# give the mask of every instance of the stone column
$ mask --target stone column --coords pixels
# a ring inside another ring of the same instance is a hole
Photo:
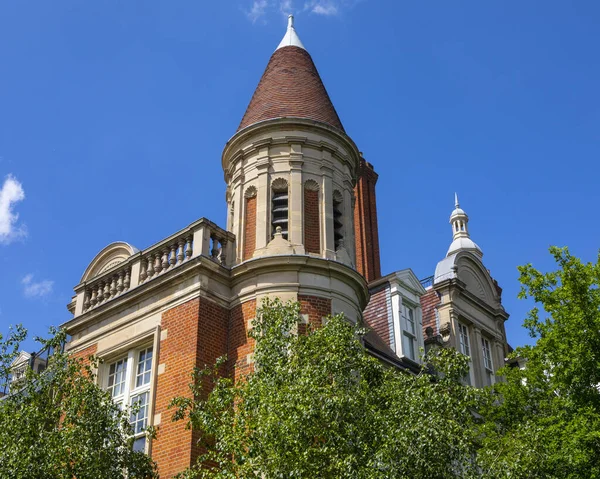
[[[355,239],[354,234],[354,222],[353,207],[352,203],[353,199],[353,188],[351,182],[345,179],[343,192],[344,202],[344,244],[352,263],[353,268],[356,264]]]
[[[270,204],[271,193],[269,190],[269,176],[268,171],[270,164],[268,145],[260,148],[258,157],[256,161],[256,167],[258,172],[257,187],[257,194],[256,245],[256,250],[260,250],[266,246],[270,240]]]
[[[493,357],[494,364],[493,365],[495,373],[499,369],[504,366],[504,349],[501,341],[496,339],[496,340],[491,341],[491,345]]]
[[[290,159],[289,161],[290,171],[288,211],[289,230],[288,241],[293,244],[297,254],[304,254],[305,251],[303,241],[303,193],[302,164],[303,164],[301,144],[290,144]]]
[[[330,259],[335,259],[334,227],[333,226],[333,187],[332,182],[333,170],[333,166],[331,162],[331,152],[327,151],[322,151],[323,165],[321,166],[322,176],[322,190],[323,196],[321,217],[322,219],[322,230],[324,233],[324,257]]]

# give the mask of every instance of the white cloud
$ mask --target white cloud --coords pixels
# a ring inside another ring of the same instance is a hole
[[[279,9],[282,14],[287,15],[292,14],[293,12],[293,1],[291,0],[281,0],[279,4]]]
[[[250,20],[255,24],[259,19],[264,21],[261,23],[266,23],[266,17],[271,14],[277,12],[286,16],[289,14],[306,12],[324,16],[334,16],[339,14],[344,10],[350,9],[364,0],[304,0],[303,2],[294,0],[252,0],[250,8],[244,12]],[[295,8],[297,4],[302,5]]]
[[[268,5],[268,0],[254,0],[251,9],[247,13],[248,18],[254,23],[259,19],[265,15]]]
[[[0,243],[8,243],[17,238],[25,235],[26,233],[24,226],[17,226],[18,214],[14,212],[14,205],[25,198],[25,194],[21,184],[11,175],[8,175],[5,180],[0,191]]]
[[[343,2],[339,0],[338,1],[330,0],[312,0],[305,3],[304,9],[316,14],[321,15],[329,16],[336,15],[339,11],[340,6]]]
[[[47,280],[43,280],[38,282],[33,282],[33,274],[28,274],[22,279],[21,283],[23,284],[24,289],[23,291],[25,296],[29,298],[37,298],[46,296],[52,292],[54,281]]]

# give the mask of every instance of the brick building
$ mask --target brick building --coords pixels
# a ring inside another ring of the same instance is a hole
[[[373,327],[364,340],[367,351],[382,360],[399,367],[416,368],[419,362],[419,348],[425,345],[421,327],[429,322],[429,309],[422,308],[430,294],[409,269],[381,277],[375,190],[377,175],[345,131],[310,56],[297,36],[291,16],[287,32],[270,60],[236,132],[223,148],[222,163],[226,186],[227,224],[225,230],[204,217],[142,251],[122,241],[110,244],[96,255],[84,272],[69,308],[74,317],[64,324],[72,338],[67,347],[74,355],[96,354],[104,359],[97,378],[118,403],[141,405],[134,422],[137,433],[136,447],[153,455],[162,477],[170,477],[193,463],[198,454],[195,433],[170,420],[169,399],[188,394],[191,369],[213,363],[218,356],[228,354],[223,373],[236,377],[251,370],[253,345],[247,334],[257,307],[265,296],[300,301],[303,320],[318,325],[330,313],[342,312],[352,321],[365,321]],[[155,440],[148,444],[142,432],[147,425],[160,426]],[[452,280],[452,288],[461,288],[460,279]],[[444,332],[439,327],[430,337]]]

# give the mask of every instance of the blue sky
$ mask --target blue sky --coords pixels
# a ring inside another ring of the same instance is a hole
[[[518,300],[517,265],[531,262],[543,271],[554,267],[546,249],[551,245],[568,245],[573,253],[588,261],[596,260],[600,239],[598,168],[600,148],[600,64],[598,60],[600,4],[594,1],[462,2],[384,0],[276,1],[231,0],[216,2],[192,1],[0,1],[0,331],[6,332],[9,324],[21,322],[35,335],[70,318],[65,306],[89,261],[108,243],[121,239],[143,249],[202,216],[224,225],[226,213],[220,156],[226,141],[233,135],[270,56],[284,34],[288,11],[296,14],[296,29],[314,60],[347,131],[381,176],[377,188],[383,272],[411,267],[420,278],[431,275],[451,242],[449,218],[455,190],[470,218],[471,236],[484,250],[484,262],[504,289],[504,305],[511,315],[506,328],[513,346],[530,341],[520,324],[531,304]]]

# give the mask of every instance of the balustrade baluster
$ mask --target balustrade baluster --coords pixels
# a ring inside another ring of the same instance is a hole
[[[103,283],[100,283],[98,284],[97,301],[99,305],[103,300],[104,298],[104,287]]]
[[[147,268],[147,264],[144,258],[142,258],[140,262],[140,274],[139,276],[140,284],[144,282],[147,278],[148,277]]]
[[[211,234],[212,247],[211,252],[211,257],[216,260],[218,258],[219,250],[218,245],[218,241],[217,237],[213,234]]]
[[[157,276],[158,275],[162,272],[161,257],[160,253],[158,252],[154,254],[154,268],[156,272]]]
[[[169,249],[167,248],[165,248],[162,253],[162,261],[161,263],[162,271],[166,271],[168,269],[169,265],[168,259]]]
[[[147,259],[147,272],[148,278],[152,278],[153,277],[155,273],[154,266],[154,261],[152,255],[149,255]]]
[[[179,239],[178,244],[177,260],[177,264],[181,264],[183,262],[184,256],[185,242],[183,239]]]
[[[118,279],[116,284],[116,288],[119,294],[123,291],[124,287],[123,284],[123,273],[121,270],[118,275]]]
[[[113,297],[116,295],[117,289],[117,283],[116,278],[114,275],[111,280],[110,290],[110,294],[112,298]]]
[[[84,310],[87,310],[90,306],[90,293],[89,289],[86,289],[84,295],[84,301],[83,306]]]
[[[185,253],[186,259],[190,259],[193,253],[193,249],[192,242],[193,237],[192,236],[188,236],[190,237],[186,238],[186,248]]]
[[[220,245],[219,260],[220,264],[225,265],[226,261],[227,240],[226,239],[222,239],[218,241]]]
[[[170,248],[170,252],[169,263],[171,268],[173,268],[175,265],[177,260],[176,257],[177,244],[172,244]]]
[[[98,299],[97,298],[97,291],[95,286],[93,287],[92,288],[92,293],[90,301],[92,307],[94,307],[97,303]]]
[[[104,284],[104,301],[107,301],[110,297],[111,296],[110,289],[110,285],[108,281]]]
[[[124,290],[128,290],[130,286],[130,271],[128,268],[125,273],[124,281],[123,282]]]

